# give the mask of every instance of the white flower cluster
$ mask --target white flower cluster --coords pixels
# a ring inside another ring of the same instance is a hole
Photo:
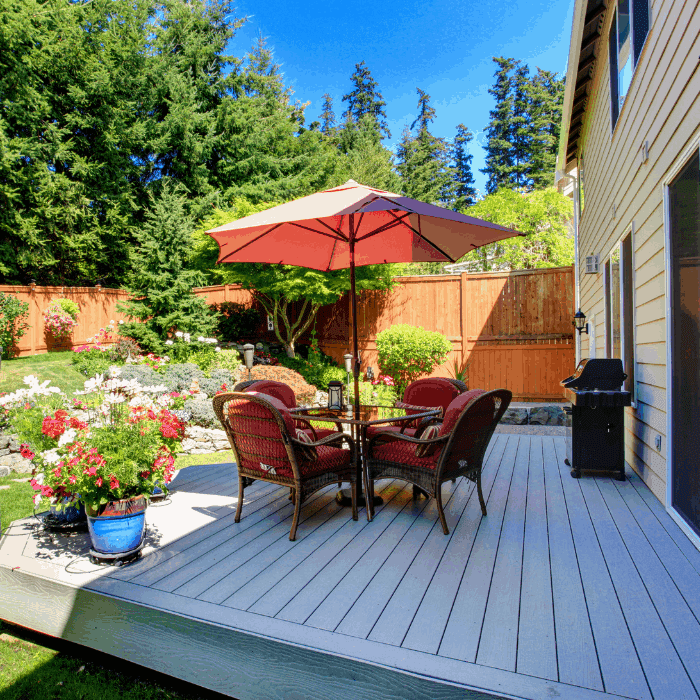
[[[39,396],[47,396],[53,393],[61,393],[60,388],[53,386],[49,386],[50,380],[40,383],[36,376],[30,375],[23,378],[23,382],[28,385],[28,389],[19,389],[12,393],[0,397],[0,406],[7,408],[11,408],[18,404]]]

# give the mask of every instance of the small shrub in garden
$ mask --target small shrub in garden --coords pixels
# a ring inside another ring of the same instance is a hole
[[[277,357],[281,365],[294,370],[300,374],[308,384],[312,385],[322,391],[327,390],[328,383],[333,380],[345,382],[346,378],[346,374],[345,370],[337,365],[332,358],[319,351],[313,353],[309,353],[309,359],[303,359],[302,357],[288,358],[285,354],[281,354]]]
[[[192,363],[184,363],[182,364],[171,364],[167,366],[163,375],[158,378],[170,389],[181,392],[189,390],[193,380],[200,382],[206,377],[198,366]]]
[[[210,428],[221,426],[214,412],[212,401],[209,397],[196,397],[185,402],[184,410],[191,414],[190,422],[195,425]]]
[[[316,387],[307,383],[299,373],[289,368],[281,366],[257,365],[252,368],[251,373],[251,379],[267,379],[282,382],[286,384],[294,391],[298,404],[312,403],[316,394]],[[243,380],[248,378],[246,373]]]
[[[236,381],[241,381],[241,377],[248,371],[242,361],[240,354],[238,350],[222,349],[221,352],[217,353],[215,364],[216,368],[226,369],[231,372],[232,375]]]
[[[403,395],[403,391],[408,384],[423,375],[431,373],[434,368],[445,362],[451,347],[450,341],[440,333],[404,324],[398,324],[377,334],[377,347],[381,372],[393,378],[399,395]]]
[[[110,360],[119,364],[123,364],[129,357],[134,358],[138,357],[141,353],[141,348],[132,338],[121,337],[109,348]]]
[[[361,405],[393,406],[398,397],[393,386],[382,383],[376,384],[362,380],[359,384]],[[354,400],[354,383],[351,382],[348,403],[352,404]],[[385,417],[389,415],[396,415],[394,408],[394,412],[390,411],[379,411],[379,417]]]
[[[127,364],[122,367],[119,374],[120,378],[127,381],[136,379],[141,386],[151,386],[163,384],[172,390],[177,390],[177,387],[170,387],[166,381],[164,381],[164,376],[157,373],[151,367],[144,365]]]
[[[232,373],[228,370],[219,368],[215,368],[212,372],[211,378],[206,378],[199,380],[200,389],[210,397],[212,397],[225,385],[227,391],[233,391],[234,381]]]
[[[91,348],[85,345],[74,348],[71,361],[76,370],[88,377],[93,377],[98,374],[104,374],[113,363],[109,350],[110,349],[99,346]]]
[[[29,304],[22,301],[13,295],[0,292],[0,346],[2,346],[2,357],[8,359],[18,352],[17,345],[18,340],[26,333],[30,326],[24,319],[28,314]]]

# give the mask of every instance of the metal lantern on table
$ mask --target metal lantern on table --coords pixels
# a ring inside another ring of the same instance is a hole
[[[343,384],[339,381],[330,381],[328,385],[328,409],[343,409]]]

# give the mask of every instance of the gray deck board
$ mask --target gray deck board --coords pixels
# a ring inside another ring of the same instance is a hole
[[[615,487],[610,481],[602,480],[597,484],[628,552],[643,582],[649,596],[689,677],[697,692],[700,687],[700,624],[664,566],[654,551]]]
[[[471,662],[475,661],[492,578],[494,565],[517,451],[518,435],[510,435],[491,496],[487,505],[488,515],[480,521],[478,531],[471,555],[467,563],[439,649],[439,655]]]
[[[545,473],[545,486],[547,493],[547,512],[549,532],[552,585],[559,680],[566,683],[603,690],[603,685],[577,558],[572,536],[571,527],[562,485],[562,465],[557,454],[554,439],[542,438]],[[565,470],[563,478],[570,478]]]
[[[645,671],[649,686],[654,696],[673,697],[679,700],[694,700],[698,697],[669,636],[622,538],[595,482],[588,479],[582,479],[581,488],[613,581],[617,590],[623,592],[619,598],[632,638]]]
[[[518,648],[516,670],[521,673],[554,680],[558,678],[550,561],[542,447],[541,440],[530,440],[529,464],[522,574],[520,613],[518,632]]]
[[[494,569],[476,660],[479,664],[515,671],[518,641],[518,625],[521,595],[521,582],[528,474],[530,439],[520,435],[514,467]]]
[[[645,699],[652,697],[633,642],[602,552],[581,491],[580,481],[571,477],[567,470],[561,473],[579,565],[605,690],[612,693],[626,692],[636,698]]]
[[[564,438],[495,434],[486,456],[483,485],[489,515],[482,519],[474,484],[463,479],[444,485],[444,503],[451,534],[443,536],[433,499],[413,499],[411,486],[398,479],[376,483],[385,500],[370,524],[363,508],[356,523],[335,501],[335,485],[315,493],[303,506],[297,542],[288,541],[292,512],[287,489],[257,481],[246,489],[241,523],[232,522],[237,500],[235,465],[203,465],[178,472],[169,503],[147,510],[149,529],[144,558],[121,569],[96,565],[87,559],[88,537],[50,538],[40,533],[32,519],[13,523],[0,540],[0,617],[159,669],[234,697],[320,697],[445,700],[498,698],[596,700],[664,700],[697,699],[700,682],[700,553],[634,474],[624,483],[590,475],[574,481],[563,463]],[[185,666],[168,662],[185,654],[191,661]]]
[[[469,557],[483,516],[477,499],[472,498],[468,503],[465,512],[452,533],[447,549],[414,617],[403,643],[404,648],[436,654],[438,650],[461,580],[464,567]],[[482,476],[482,487],[488,510],[492,488],[502,460],[507,442],[506,438],[491,442],[493,447],[488,455]]]

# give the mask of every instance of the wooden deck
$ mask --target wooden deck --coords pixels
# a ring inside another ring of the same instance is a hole
[[[412,500],[410,485],[390,480],[377,483],[385,501],[370,524],[362,508],[358,523],[335,503],[333,487],[317,493],[304,507],[296,543],[288,541],[292,508],[285,490],[259,481],[247,491],[241,523],[233,523],[237,489],[234,464],[193,467],[178,473],[170,504],[148,508],[148,545],[142,560],[121,568],[95,566],[87,559],[87,534],[49,540],[30,519],[12,524],[0,542],[0,618],[92,647],[238,698],[531,698],[697,700],[700,687],[700,554],[636,475],[621,483],[601,476],[572,480],[564,463],[565,439],[500,433],[492,440],[483,479],[489,514],[482,520],[473,484],[463,479],[445,486],[449,537],[442,534],[433,500]]]

